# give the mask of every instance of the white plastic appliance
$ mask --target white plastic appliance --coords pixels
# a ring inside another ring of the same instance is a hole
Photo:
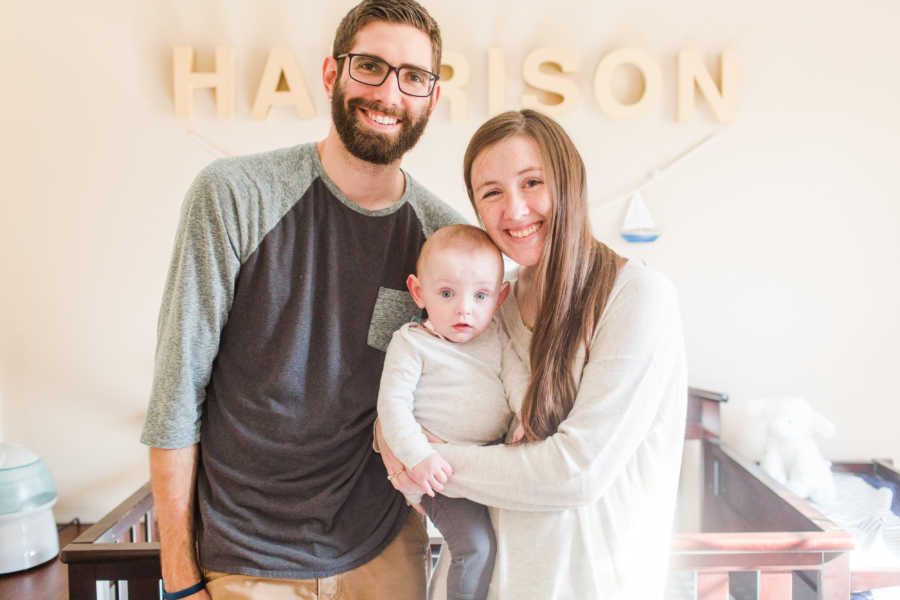
[[[51,507],[57,502],[57,493],[54,481],[47,466],[35,453],[20,445],[0,442],[0,575],[27,569],[52,559],[57,555],[59,550],[57,529]]]

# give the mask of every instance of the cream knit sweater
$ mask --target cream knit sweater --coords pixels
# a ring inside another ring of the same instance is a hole
[[[446,488],[447,495],[465,497],[489,506],[499,545],[489,596],[491,600],[661,599],[667,567],[684,432],[687,391],[686,366],[680,317],[675,288],[664,276],[631,260],[621,269],[591,345],[590,359],[582,371],[583,349],[573,367],[579,391],[573,409],[554,435],[540,442],[516,446],[467,446],[448,444],[434,446],[456,469]],[[500,322],[526,371],[530,333],[522,322],[513,293],[500,311]],[[448,556],[444,551],[431,586],[431,599],[442,599]],[[517,394],[511,389],[511,410],[518,413],[526,382],[522,380]]]

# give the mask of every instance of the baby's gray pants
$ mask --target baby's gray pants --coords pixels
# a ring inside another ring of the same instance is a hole
[[[451,498],[439,494],[432,498],[426,495],[422,497],[421,503],[426,513],[446,540],[452,558],[447,581],[447,600],[485,600],[492,573],[496,550],[496,543],[493,529],[486,506],[461,498]]]

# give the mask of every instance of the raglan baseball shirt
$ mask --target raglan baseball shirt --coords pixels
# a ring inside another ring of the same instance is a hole
[[[465,220],[406,174],[403,198],[387,208],[368,212],[346,198],[324,172],[314,143],[256,155],[218,160],[200,172],[186,196],[160,313],[153,388],[141,442],[159,448],[182,448],[199,442],[197,533],[201,567],[209,570],[281,578],[324,577],[352,569],[376,557],[399,531],[409,514],[403,498],[388,483],[381,460],[372,450],[372,428],[385,349],[395,330],[420,312],[404,288],[425,238],[440,227]]]

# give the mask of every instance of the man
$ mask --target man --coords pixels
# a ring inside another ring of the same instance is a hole
[[[164,588],[168,598],[329,598],[340,590],[341,598],[423,598],[428,537],[423,524],[391,487],[380,459],[372,451],[372,425],[384,350],[393,331],[419,311],[403,287],[424,241],[436,228],[463,220],[399,168],[402,155],[417,142],[438,99],[441,40],[436,22],[413,0],[366,0],[348,13],[337,29],[333,54],[323,64],[323,85],[331,100],[333,125],[324,141],[257,155],[217,161],[202,171],[187,194],[160,315],[154,384],[142,441],[150,447],[151,480],[160,529]]]

